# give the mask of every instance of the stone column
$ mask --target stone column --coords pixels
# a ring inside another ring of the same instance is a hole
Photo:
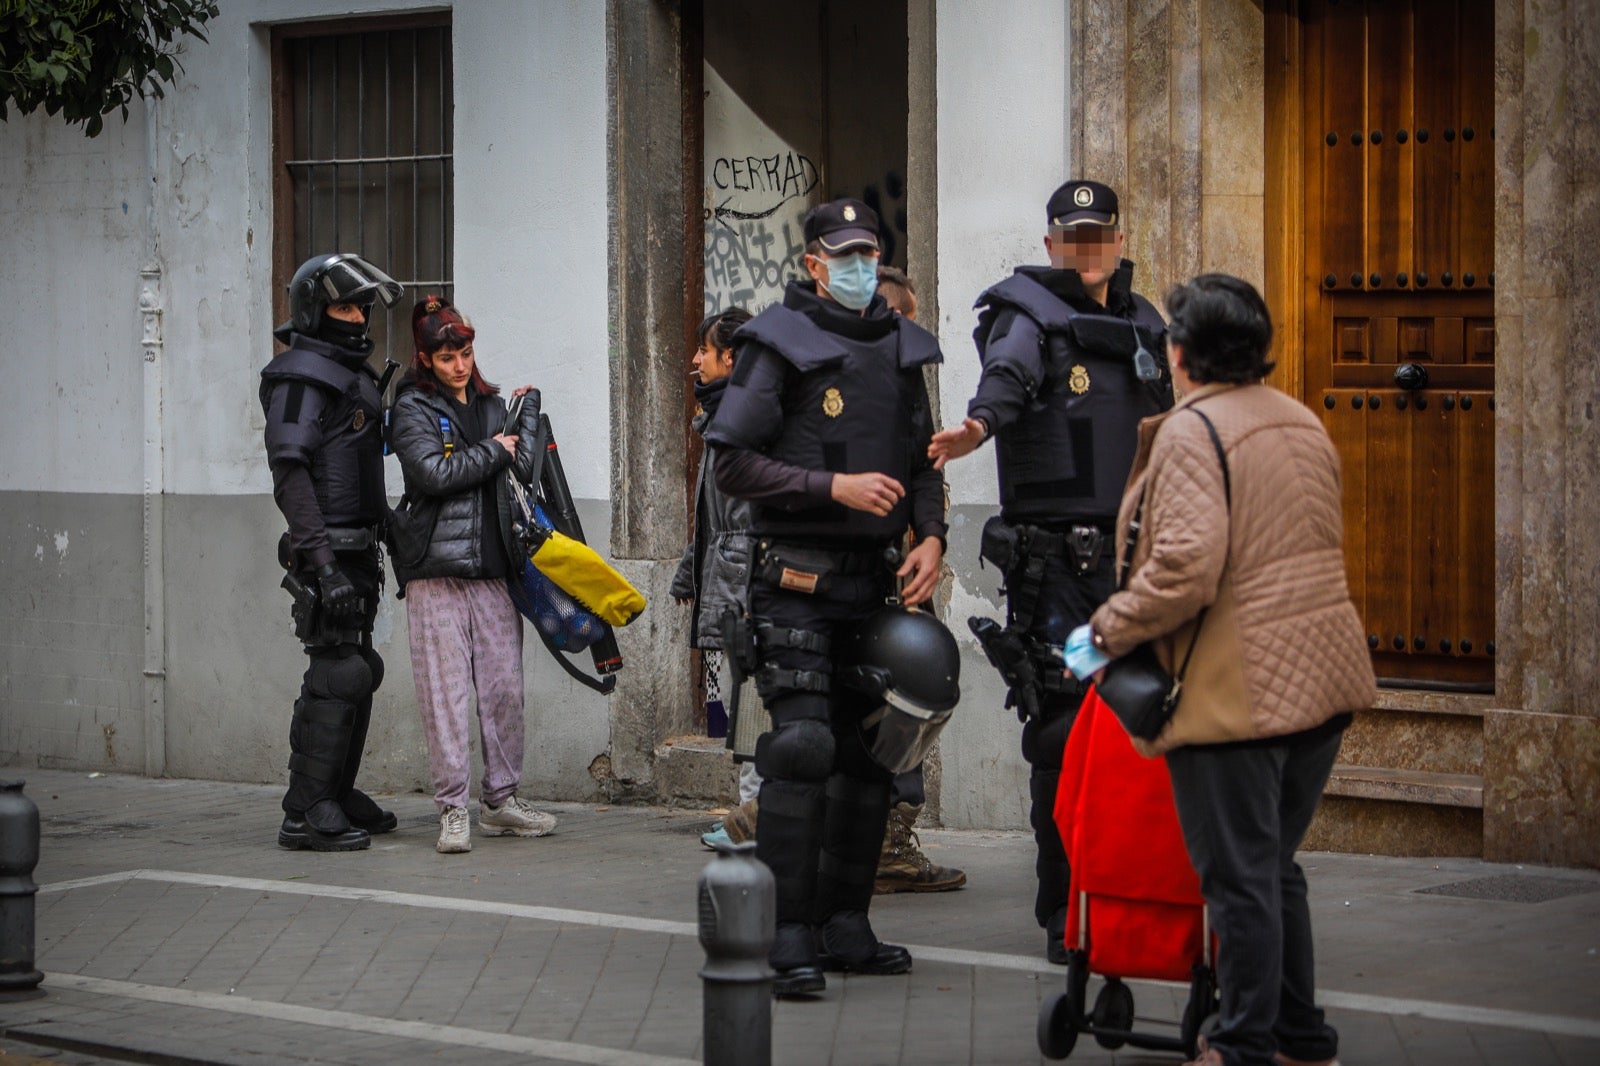
[[[1517,0],[1498,0],[1495,11],[1496,31],[1496,474],[1497,703],[1485,717],[1484,848],[1485,858],[1600,866],[1600,661],[1595,636],[1600,604],[1600,494],[1595,483],[1600,464],[1600,365],[1593,353],[1600,271],[1592,250],[1600,243],[1600,139],[1594,128],[1600,116],[1600,15],[1588,4],[1525,5]]]
[[[692,731],[690,658],[687,637],[687,613],[677,608],[669,594],[670,582],[687,538],[686,456],[683,448],[686,224],[684,194],[682,64],[682,7],[671,0],[608,0],[607,23],[610,124],[610,254],[612,473],[611,553],[621,570],[650,599],[650,609],[618,636],[626,664],[610,702],[612,795],[653,799],[653,751],[659,739]]]

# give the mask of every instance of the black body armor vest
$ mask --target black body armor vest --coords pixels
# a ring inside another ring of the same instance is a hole
[[[1013,308],[1036,324],[1041,334],[1043,382],[1018,421],[999,430],[996,441],[1002,514],[1010,522],[1056,525],[1079,522],[1107,527],[1115,520],[1137,445],[1137,424],[1144,418],[1171,408],[1174,399],[1162,338],[1166,327],[1152,305],[1135,295],[1133,317],[1081,313],[1031,277],[1016,273],[985,292],[978,303]],[[1141,349],[1149,354],[1160,378],[1153,381],[1138,380],[1134,358]]]
[[[844,336],[821,328],[807,314],[775,304],[740,328],[737,340],[761,345],[777,354],[790,367],[783,393],[782,429],[765,454],[801,468],[839,473],[882,472],[908,488],[919,451],[926,449],[926,440],[917,438],[917,425],[927,425],[927,397],[921,366],[942,359],[935,337],[897,315],[885,333],[872,339]],[[903,534],[910,522],[911,502],[909,491],[889,514],[881,517],[833,503],[797,511],[755,504],[754,527],[759,534],[858,542],[891,540]],[[759,438],[758,412],[742,410],[744,397],[738,389],[728,391],[706,439],[727,442]],[[740,361],[758,356],[756,348],[741,348]]]
[[[377,525],[386,510],[381,429],[382,402],[375,376],[365,360],[326,342],[294,333],[290,348],[277,356],[262,371],[260,397],[267,420],[265,435],[269,463],[298,462],[308,466],[322,518],[329,527],[360,527]]]

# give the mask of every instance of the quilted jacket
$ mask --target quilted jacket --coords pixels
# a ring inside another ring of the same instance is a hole
[[[1119,513],[1117,536],[1119,560],[1133,513],[1144,493],[1143,514],[1129,579],[1091,618],[1093,629],[1113,659],[1154,638],[1167,668],[1176,670],[1190,644],[1197,615],[1208,606],[1176,712],[1162,735],[1140,749],[1151,755],[1182,746],[1288,735],[1316,727],[1339,713],[1369,708],[1377,692],[1362,625],[1349,595],[1343,555],[1339,460],[1333,444],[1312,411],[1268,385],[1214,385],[1200,387],[1171,411],[1141,422],[1139,447]],[[1231,507],[1220,462],[1204,422],[1189,409],[1202,409],[1215,425],[1227,456]]]
[[[457,438],[447,457],[440,425],[441,418],[454,419],[454,413],[444,398],[402,382],[391,416],[391,447],[401,463],[406,493],[414,497],[431,497],[438,501],[438,514],[426,553],[417,567],[396,567],[396,578],[402,585],[412,580],[436,577],[479,578],[483,573],[482,521],[499,521],[503,542],[511,552],[516,542],[511,530],[511,493],[501,473],[514,461],[501,445],[490,438],[504,430],[506,403],[494,396],[486,413],[485,438],[469,445]],[[534,464],[533,441],[538,424],[539,404],[524,403],[521,425],[509,431],[519,434],[518,452],[514,462],[518,478],[526,482]],[[483,516],[483,494],[478,490],[488,478],[496,478],[497,515]],[[520,560],[512,559],[513,573],[520,569]]]

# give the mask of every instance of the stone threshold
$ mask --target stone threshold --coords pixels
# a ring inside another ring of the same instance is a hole
[[[1335,766],[1325,791],[1328,795],[1444,806],[1483,809],[1483,780],[1481,775],[1366,767],[1340,764]]]
[[[1393,688],[1379,688],[1373,704],[1374,710],[1481,717],[1495,706],[1495,697],[1491,694],[1456,693],[1421,689]]]

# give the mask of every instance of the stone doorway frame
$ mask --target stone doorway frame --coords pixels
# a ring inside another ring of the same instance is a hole
[[[608,162],[608,300],[612,318],[608,356],[612,420],[610,557],[656,607],[617,635],[627,664],[609,701],[610,747],[607,766],[592,768],[614,799],[672,803],[678,799],[656,773],[656,751],[663,740],[693,733],[694,656],[688,654],[688,612],[675,610],[668,590],[688,533],[688,504],[682,492],[661,492],[661,486],[689,488],[692,460],[687,442],[682,369],[703,298],[703,234],[700,228],[702,149],[697,111],[702,101],[700,34],[683,31],[703,18],[702,0],[607,0]],[[937,204],[935,73],[936,0],[907,0],[910,91],[907,176],[909,201],[918,205],[907,261],[922,293],[922,316],[937,322]],[[927,777],[929,817],[937,819],[939,777],[935,760]]]
[[[1600,598],[1600,493],[1592,491],[1593,471],[1600,468],[1600,364],[1573,340],[1600,330],[1600,267],[1591,250],[1600,244],[1600,76],[1600,17],[1576,4],[1537,8],[1512,0],[1495,0],[1497,441],[1501,442],[1496,472],[1496,709],[1485,715],[1484,857],[1600,866],[1600,663],[1592,615]],[[1077,173],[1111,183],[1124,199],[1130,257],[1140,264],[1139,287],[1157,299],[1173,283],[1206,269],[1226,269],[1259,285],[1276,312],[1286,279],[1304,270],[1294,239],[1277,220],[1300,189],[1289,124],[1268,111],[1268,77],[1283,77],[1281,60],[1268,63],[1268,19],[1290,20],[1292,0],[1096,0],[1071,5],[1071,151]],[[1304,374],[1297,352],[1281,360],[1273,383],[1299,397]],[[1292,42],[1291,27],[1279,25],[1272,39]],[[1279,323],[1281,335],[1302,328],[1292,320]]]

